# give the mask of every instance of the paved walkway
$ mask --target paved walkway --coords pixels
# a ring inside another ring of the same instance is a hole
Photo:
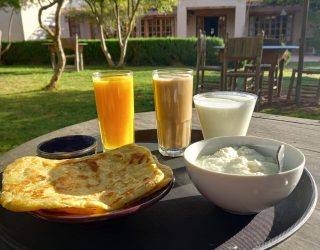
[[[304,60],[304,62],[320,62],[320,56],[312,55],[305,55]],[[299,58],[299,56],[297,55],[292,55],[292,57],[290,59],[291,62],[298,62]]]

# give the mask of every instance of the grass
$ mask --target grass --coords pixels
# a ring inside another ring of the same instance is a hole
[[[101,70],[105,70],[102,68],[89,68],[82,72],[65,72],[62,77],[59,90],[50,92],[41,90],[48,82],[52,74],[51,69],[47,67],[15,66],[6,67],[2,66],[0,72],[0,154],[5,152],[24,142],[41,135],[60,128],[87,120],[93,119],[97,117],[91,76],[94,71]],[[152,83],[151,78],[152,68],[130,68],[134,73],[135,95],[135,112],[150,111],[154,109]]]
[[[58,91],[47,92],[41,90],[48,82],[52,74],[52,70],[47,66],[0,66],[0,154],[5,152],[31,139],[54,130],[70,125],[84,121],[96,118],[95,102],[94,97],[91,76],[94,71],[104,70],[106,68],[100,67],[86,67],[85,71],[79,72],[68,71],[64,72],[60,83],[60,87]],[[153,93],[151,77],[152,71],[155,67],[140,67],[136,68],[128,67],[127,69],[134,70],[135,100],[135,112],[154,111]],[[320,120],[320,112],[319,107],[315,107],[315,110],[296,107],[288,108],[285,110],[281,107],[273,107],[261,111],[264,112],[282,115],[294,116],[313,119]],[[288,87],[291,71],[286,69],[284,73],[284,88]],[[319,76],[304,77],[304,82],[310,84],[314,84]],[[320,64],[313,63],[311,66],[320,68]]]
[[[291,102],[282,101],[278,104],[276,103],[270,107],[264,108],[261,112],[278,115],[310,119],[316,120],[320,120],[320,106],[318,105],[305,103],[298,106]],[[290,63],[285,67],[284,71],[283,84],[283,88],[282,93],[284,93],[284,99],[286,95],[292,71],[291,68],[298,68],[298,63]],[[319,84],[320,75],[303,75],[302,82],[303,85],[315,85]],[[304,62],[304,69],[312,68],[315,69],[320,69],[320,62]]]

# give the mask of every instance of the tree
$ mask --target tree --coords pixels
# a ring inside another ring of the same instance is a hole
[[[2,51],[2,32],[0,29],[0,65],[2,61],[1,60],[3,54],[7,52],[10,48],[12,43],[11,40],[11,31],[13,19],[14,14],[16,10],[20,9],[20,4],[19,0],[0,0],[0,9],[11,9],[10,20],[9,19],[8,32],[8,42],[5,48]]]
[[[55,49],[57,56],[57,63],[55,67],[53,76],[51,78],[49,83],[44,88],[44,90],[52,90],[58,88],[58,83],[60,79],[65,68],[66,63],[66,59],[64,51],[62,46],[61,39],[61,20],[60,22],[61,16],[62,8],[66,0],[60,0],[46,1],[45,4],[39,0],[40,8],[38,14],[38,20],[40,27],[44,29],[52,38]],[[55,24],[54,28],[48,26],[44,24],[42,20],[42,16],[43,12],[55,5]]]
[[[167,12],[172,11],[172,7],[178,2],[175,0],[85,0],[95,17],[99,28],[101,44],[101,48],[106,59],[109,65],[115,67],[121,67],[124,63],[127,50],[128,40],[134,28],[137,15],[144,12],[152,9],[161,12]],[[116,62],[109,52],[105,41],[106,37],[106,34],[110,33],[110,28],[114,30],[119,43],[120,51],[120,56],[118,62]]]
[[[60,23],[62,8],[66,0],[48,0],[50,1],[40,0],[0,0],[0,8],[3,1],[11,4],[11,6],[25,6],[29,3],[30,4],[34,4],[38,1],[40,8],[38,14],[38,20],[40,27],[44,29],[52,38],[56,52],[58,60],[55,68],[54,73],[49,82],[44,88],[44,90],[50,90],[58,88],[58,83],[61,77],[65,67],[66,61],[65,53],[64,52],[61,41],[61,21]],[[55,12],[55,27],[53,28],[46,25],[42,20],[42,15],[44,11],[54,6],[56,7]]]
[[[61,42],[61,23],[60,21],[62,8],[66,0],[47,0],[49,1],[43,0],[0,0],[0,8],[7,7],[12,7],[18,10],[22,6],[27,6],[27,4],[35,4],[37,1],[40,6],[38,14],[38,20],[40,27],[44,29],[52,38],[56,52],[58,60],[55,68],[54,73],[49,82],[43,89],[48,90],[57,89],[59,81],[65,68],[66,60],[65,54]],[[55,12],[55,25],[54,29],[44,24],[42,20],[42,15],[44,11],[54,6],[56,7]]]

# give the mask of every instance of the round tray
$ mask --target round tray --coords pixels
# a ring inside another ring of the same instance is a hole
[[[111,220],[80,224],[69,224],[52,222],[36,218],[27,213],[13,213],[0,207],[0,249],[108,249],[231,249],[265,249],[274,246],[287,238],[297,231],[306,221],[310,216],[316,204],[317,194],[315,183],[310,173],[305,169],[298,185],[289,197],[276,205],[265,210],[255,215],[236,215],[228,213],[218,208],[201,196],[190,181],[182,158],[170,158],[161,156],[157,149],[155,130],[136,131],[136,142],[147,147],[158,157],[159,161],[170,166],[174,172],[176,181],[172,190],[159,202],[134,214]],[[192,140],[197,141],[203,138],[200,131],[194,130],[192,134]]]

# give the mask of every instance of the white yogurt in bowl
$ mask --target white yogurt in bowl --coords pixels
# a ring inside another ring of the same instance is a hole
[[[269,156],[265,156],[255,150],[255,149],[244,146],[238,147],[226,147],[222,148],[213,154],[205,155],[198,158],[196,162],[199,166],[210,171],[213,171],[222,173],[244,175],[263,175],[276,174],[278,171],[278,167],[276,162],[273,158]]]
[[[247,136],[228,136],[224,137],[217,137],[196,142],[187,147],[184,153],[184,158],[187,170],[191,180],[194,185],[203,196],[217,206],[229,212],[239,214],[248,214],[257,213],[265,209],[274,205],[287,197],[294,189],[297,185],[302,174],[305,162],[305,158],[302,152],[298,149],[286,143],[266,138]],[[269,169],[268,165],[273,161],[270,157],[274,157],[280,145],[284,145],[285,150],[284,159],[284,167],[282,172],[277,171],[275,165]],[[199,165],[199,160],[203,157],[206,162],[206,157],[215,164],[208,164],[211,171]],[[233,162],[230,166],[226,168],[230,173],[220,171],[227,171],[221,166],[227,163]],[[252,151],[242,147],[243,146],[256,150],[261,156]],[[258,162],[269,162],[260,165]],[[247,165],[241,163],[248,161]],[[216,157],[212,156],[216,153]],[[218,168],[217,172],[214,168]],[[273,175],[272,171],[276,171]]]

